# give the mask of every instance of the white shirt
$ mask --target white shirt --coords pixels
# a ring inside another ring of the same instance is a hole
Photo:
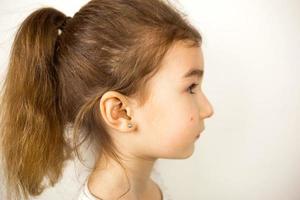
[[[163,198],[163,200],[173,200],[171,196],[168,192],[167,188],[163,182],[162,178],[159,172],[154,168],[153,169],[151,175],[151,177],[159,186],[162,192]],[[82,186],[80,190],[80,191],[79,195],[78,200],[97,200],[97,198],[96,198],[91,194],[87,185],[87,178],[86,180]]]

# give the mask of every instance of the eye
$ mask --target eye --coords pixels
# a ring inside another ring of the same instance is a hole
[[[192,89],[199,85],[200,84],[197,84],[193,83],[188,89],[188,91],[191,91],[191,94],[196,94],[190,90],[192,90]]]

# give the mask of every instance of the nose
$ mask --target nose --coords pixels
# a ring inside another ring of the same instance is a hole
[[[203,95],[201,95],[200,106],[200,115],[201,119],[207,118],[211,117],[214,113],[214,110],[212,105],[207,98],[203,92]]]

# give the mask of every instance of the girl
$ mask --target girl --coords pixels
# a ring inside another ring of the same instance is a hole
[[[200,34],[175,7],[163,0],[92,0],[82,7],[72,18],[51,7],[38,9],[26,18],[17,32],[12,48],[7,75],[2,89],[1,110],[1,148],[7,184],[7,199],[17,199],[40,195],[47,186],[54,186],[62,175],[65,162],[76,156],[80,159],[79,146],[86,140],[95,147],[95,164],[78,199],[94,199],[153,200],[166,199],[164,192],[150,177],[153,166],[158,158],[184,159],[192,155],[195,142],[204,128],[204,119],[210,117],[213,113],[212,107],[200,88],[203,75],[203,57],[201,49],[202,38]],[[65,130],[68,126],[72,128],[73,137],[69,137]]]

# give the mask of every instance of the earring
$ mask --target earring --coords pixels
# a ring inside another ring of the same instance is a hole
[[[129,122],[128,127],[131,128],[132,126],[131,122],[130,124]]]

